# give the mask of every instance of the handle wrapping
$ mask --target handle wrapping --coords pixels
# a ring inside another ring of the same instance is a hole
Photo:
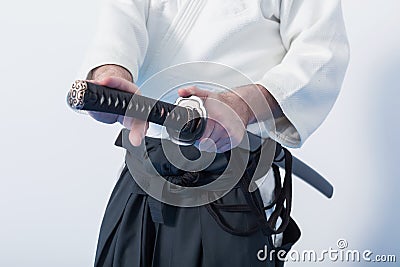
[[[200,115],[200,113],[196,108],[184,107],[157,100],[143,96],[137,95],[84,81],[76,81],[69,92],[67,99],[69,105],[74,109],[81,110],[102,112],[116,114],[139,119],[165,126],[170,136],[170,137],[182,142],[192,143],[201,137],[204,131],[206,123],[206,118]]]

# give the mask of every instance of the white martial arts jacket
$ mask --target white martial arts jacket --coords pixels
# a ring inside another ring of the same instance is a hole
[[[275,130],[265,134],[287,147],[300,147],[304,142],[321,124],[331,109],[338,95],[348,63],[349,51],[343,20],[340,0],[106,0],[105,4],[99,20],[99,25],[95,40],[90,49],[82,69],[81,78],[85,78],[89,71],[96,67],[107,64],[121,65],[131,72],[135,83],[139,86],[151,76],[167,67],[177,64],[196,61],[208,61],[220,63],[231,67],[243,73],[255,83],[263,85],[277,101],[286,117],[275,120]],[[273,197],[274,180],[270,171],[265,180],[259,183],[260,191],[265,204],[269,204]],[[275,242],[279,245],[282,235],[277,235]],[[164,92],[151,92],[154,97]],[[150,93],[142,91],[145,96]],[[149,132],[154,136],[154,131]],[[273,211],[269,210],[267,215]]]
[[[184,0],[106,0],[99,21],[99,25],[94,43],[90,48],[83,69],[85,75],[92,69],[103,64],[116,64],[124,67],[131,72],[134,80],[139,86],[148,78],[162,69],[176,64],[195,61],[210,61],[224,64],[238,70],[248,76],[254,83],[263,85],[277,101],[286,117],[275,122],[275,131],[267,134],[286,147],[300,147],[324,120],[331,109],[338,95],[348,63],[349,51],[343,20],[340,0]]]

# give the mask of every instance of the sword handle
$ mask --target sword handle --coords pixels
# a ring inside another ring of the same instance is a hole
[[[131,117],[165,126],[171,138],[187,143],[193,143],[201,137],[205,129],[206,123],[206,117],[201,115],[201,111],[195,108],[179,106],[139,95],[136,95],[126,92],[84,81],[78,80],[72,86],[67,97],[67,101],[70,107],[77,110],[95,111],[116,114]]]

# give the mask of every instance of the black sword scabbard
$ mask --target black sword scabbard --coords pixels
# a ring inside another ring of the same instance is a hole
[[[68,94],[67,100],[69,105],[74,109],[78,110],[95,111],[116,114],[139,119],[165,126],[170,136],[173,138],[183,142],[192,143],[201,137],[204,131],[206,123],[206,118],[202,116],[196,108],[183,107],[143,96],[122,91],[107,87],[84,81],[76,81],[72,86]]]

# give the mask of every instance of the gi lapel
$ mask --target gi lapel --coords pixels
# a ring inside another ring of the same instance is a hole
[[[171,62],[176,55],[179,51],[183,44],[188,34],[191,30],[207,1],[208,0],[186,0],[182,5],[171,24],[167,32],[161,42],[156,52],[151,55],[148,61],[147,68],[142,72],[151,75],[165,68],[170,66]]]

